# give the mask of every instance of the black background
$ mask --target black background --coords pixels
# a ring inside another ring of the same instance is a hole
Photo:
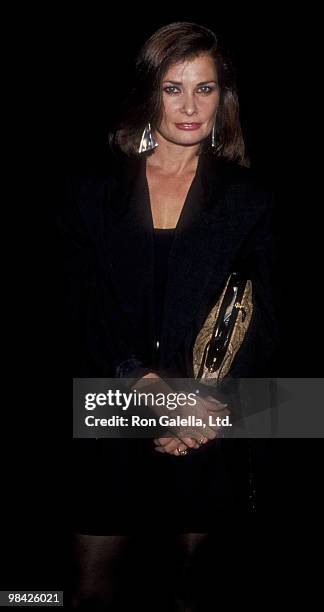
[[[60,300],[57,261],[58,257],[53,218],[61,193],[61,185],[66,174],[91,172],[105,167],[107,134],[110,122],[127,88],[135,55],[147,36],[164,24],[179,20],[195,21],[214,29],[228,50],[236,68],[243,129],[252,166],[260,172],[276,194],[276,231],[278,243],[278,280],[282,342],[278,356],[277,377],[315,377],[321,375],[319,358],[321,301],[318,293],[322,280],[319,263],[321,257],[320,190],[321,173],[315,151],[319,105],[316,75],[313,66],[316,17],[297,14],[284,18],[280,11],[263,6],[262,11],[228,11],[228,15],[220,15],[213,9],[192,11],[163,9],[153,18],[152,11],[126,10],[117,15],[77,9],[73,14],[51,11],[37,14],[38,24],[26,32],[22,17],[15,39],[19,45],[19,83],[18,110],[25,119],[20,137],[15,143],[23,167],[11,188],[19,203],[19,209],[14,205],[13,242],[7,260],[13,267],[13,273],[9,272],[9,292],[13,299],[10,309],[11,321],[4,320],[5,327],[10,326],[10,353],[7,357],[11,377],[10,398],[4,413],[12,415],[11,424],[4,434],[5,496],[6,511],[3,522],[6,545],[3,589],[48,589],[63,588],[69,529],[69,443],[71,435],[71,386],[60,368],[64,348],[59,315]],[[270,491],[261,498],[260,516],[269,514],[288,524],[296,516],[317,512],[320,483],[320,440],[279,440]]]

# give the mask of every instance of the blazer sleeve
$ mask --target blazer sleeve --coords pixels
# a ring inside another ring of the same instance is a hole
[[[124,377],[139,378],[150,370],[142,361],[140,356],[132,353],[127,344],[124,322],[120,320],[120,312],[114,300],[113,288],[109,286],[109,280],[99,264],[94,244],[80,211],[79,201],[80,179],[69,177],[65,181],[63,204],[55,218],[58,238],[60,259],[60,290],[62,294],[61,305],[62,335],[65,367],[69,375],[76,377]]]
[[[276,375],[274,370],[276,353],[279,345],[278,304],[276,278],[276,273],[278,264],[274,222],[274,195],[269,192],[266,196],[264,209],[252,232],[248,235],[239,254],[239,261],[252,281],[253,305],[253,313],[249,329],[243,342],[233,362],[229,375],[233,377],[267,377]]]
[[[276,292],[276,273],[277,265],[276,246],[274,227],[274,199],[272,194],[268,194],[265,207],[258,221],[252,231],[247,237],[245,243],[239,253],[238,262],[245,270],[248,278],[252,279],[253,303],[253,312],[249,329],[228,373],[215,389],[210,386],[210,394],[228,404],[233,420],[237,421],[242,418],[239,378],[269,378],[276,376],[275,365],[275,360],[279,344],[278,311]]]

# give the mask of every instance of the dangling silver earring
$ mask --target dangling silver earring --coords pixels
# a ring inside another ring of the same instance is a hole
[[[216,146],[215,129],[215,124],[214,123],[212,131],[211,145],[214,149]]]
[[[137,153],[141,153],[149,151],[153,149],[158,146],[158,144],[153,137],[150,123],[148,123],[143,132],[140,145]]]

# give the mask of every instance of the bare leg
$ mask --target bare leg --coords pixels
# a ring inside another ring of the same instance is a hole
[[[180,549],[181,553],[181,559],[179,571],[179,580],[180,590],[178,603],[179,609],[183,610],[183,612],[192,612],[197,609],[196,604],[197,594],[199,595],[199,587],[197,593],[197,589],[199,578],[199,556],[203,548],[203,544],[209,535],[206,533],[186,533],[179,536]]]
[[[208,534],[206,533],[187,533],[180,536],[182,546],[185,556],[188,561],[192,561],[199,547],[206,538],[207,538]]]
[[[74,534],[73,539],[73,583],[71,601],[72,608],[79,610],[108,610],[113,602],[117,581],[123,570],[123,566],[126,550],[130,541],[129,536],[107,535],[96,535]]]

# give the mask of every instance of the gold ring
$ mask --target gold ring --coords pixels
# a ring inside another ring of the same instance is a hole
[[[178,446],[176,450],[178,451],[179,455],[183,455],[182,456],[187,454],[188,450],[187,452],[187,449],[181,450]]]

